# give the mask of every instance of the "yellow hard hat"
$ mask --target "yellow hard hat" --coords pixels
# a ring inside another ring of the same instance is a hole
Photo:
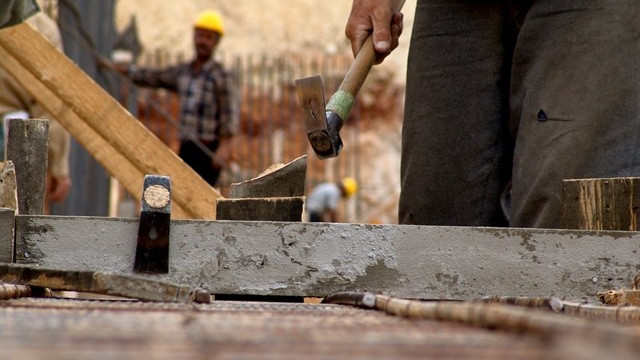
[[[356,193],[358,189],[358,185],[355,179],[350,177],[345,177],[347,178],[342,179],[341,183],[345,193],[345,196],[349,197]]]
[[[194,27],[197,28],[205,29],[214,31],[222,35],[224,34],[224,25],[222,16],[216,11],[212,10],[205,10],[199,13],[194,24]]]

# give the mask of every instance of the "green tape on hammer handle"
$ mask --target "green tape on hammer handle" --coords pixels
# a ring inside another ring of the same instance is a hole
[[[343,90],[338,90],[330,99],[325,110],[335,112],[345,122],[353,106],[355,99],[353,95]]]

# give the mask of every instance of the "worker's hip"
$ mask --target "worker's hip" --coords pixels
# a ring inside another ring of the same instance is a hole
[[[215,186],[221,170],[213,166],[213,161],[212,156],[218,148],[219,142],[216,140],[203,142],[199,145],[192,141],[181,141],[179,155],[185,162],[211,185]],[[208,150],[204,151],[201,146]]]

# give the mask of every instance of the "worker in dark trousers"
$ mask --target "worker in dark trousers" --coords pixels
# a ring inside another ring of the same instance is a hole
[[[535,227],[556,228],[561,226],[562,179],[638,176],[640,170],[640,2],[636,0],[419,0],[417,4],[409,52],[404,119],[402,133],[401,188],[398,222],[405,224]],[[402,14],[391,14],[390,0],[354,0],[346,31],[355,53],[371,31],[379,62],[397,45],[402,28]],[[509,220],[504,215],[499,200],[511,183],[510,195]]]

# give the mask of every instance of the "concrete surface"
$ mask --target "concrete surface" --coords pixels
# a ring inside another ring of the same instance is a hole
[[[431,299],[471,299],[486,296],[557,296],[569,299],[584,298],[595,301],[596,292],[616,288],[630,287],[633,275],[640,269],[640,233],[560,230],[348,224],[172,220],[169,274],[149,276],[155,279],[201,287],[218,294],[285,295],[292,296],[324,296],[341,291],[374,291],[400,297]],[[132,273],[138,224],[136,219],[35,216],[17,216],[16,221],[16,262],[37,264],[51,268]]]

